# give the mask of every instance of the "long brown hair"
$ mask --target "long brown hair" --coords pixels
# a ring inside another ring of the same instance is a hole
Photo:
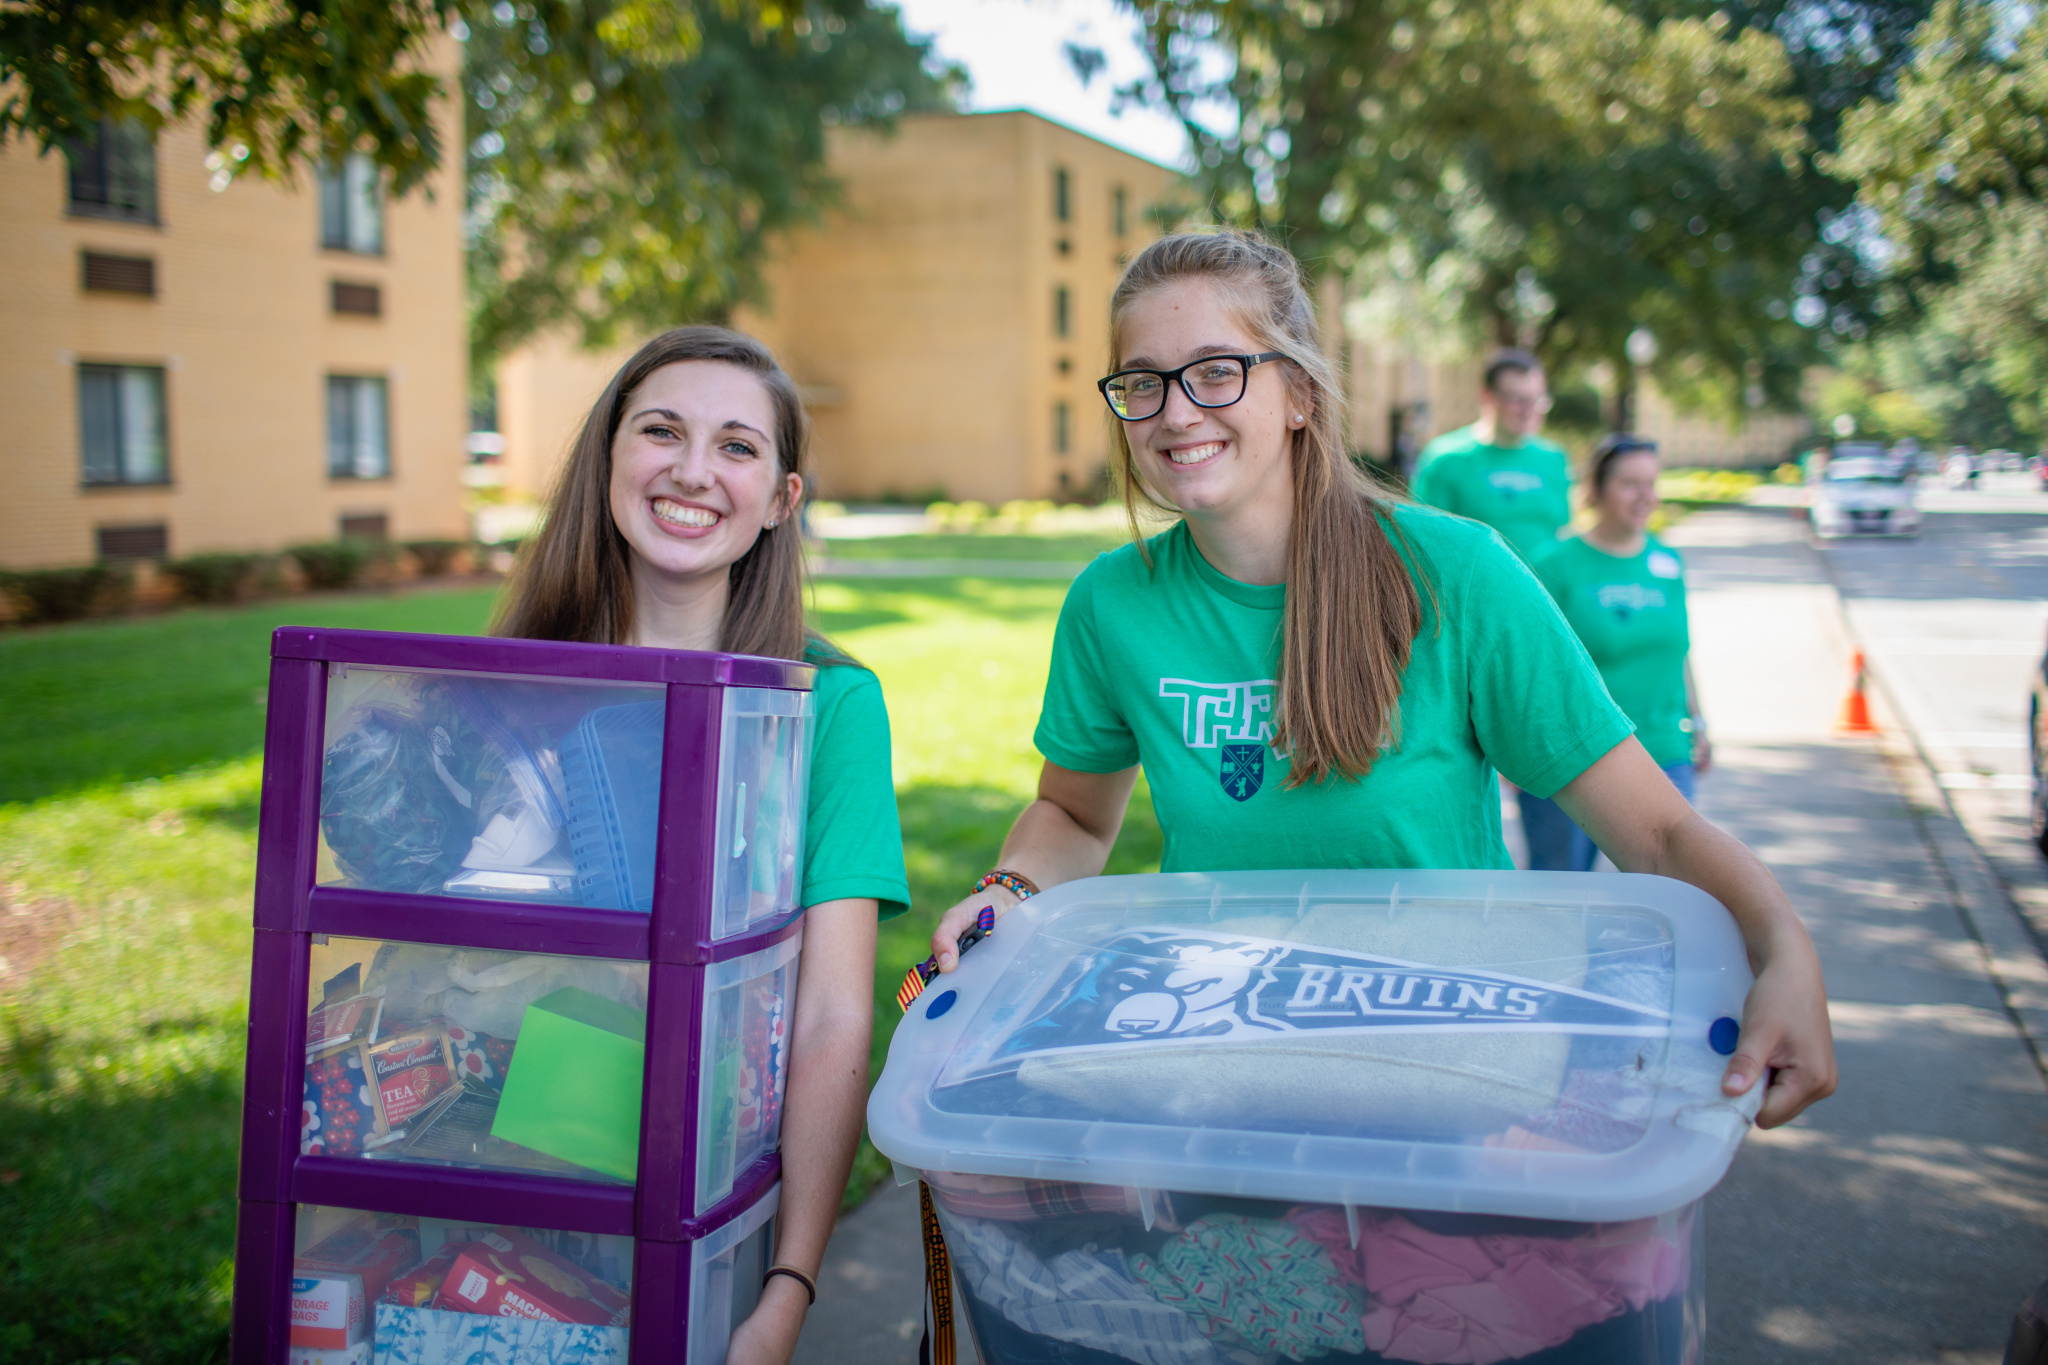
[[[1121,365],[1121,325],[1130,307],[1148,292],[1179,280],[1208,279],[1217,283],[1260,350],[1281,351],[1290,388],[1311,414],[1305,426],[1291,432],[1294,493],[1275,748],[1290,754],[1289,787],[1367,774],[1382,750],[1398,743],[1401,682],[1422,617],[1419,590],[1395,546],[1390,502],[1350,460],[1343,443],[1341,386],[1320,344],[1315,313],[1294,256],[1254,233],[1219,231],[1168,235],[1148,245],[1126,268],[1111,299],[1111,355]],[[1124,424],[1114,429],[1115,465],[1133,535],[1139,536],[1138,499],[1169,513],[1177,511],[1141,484]]]
[[[543,523],[521,550],[508,593],[492,627],[493,635],[613,644],[627,643],[634,619],[629,547],[610,511],[612,448],[629,398],[648,376],[670,363],[717,360],[754,373],[768,391],[775,414],[773,438],[780,477],[795,473],[809,481],[809,425],[795,385],[760,341],[715,325],[671,329],[647,343],[619,370],[591,410],[552,491]],[[729,569],[729,592],[718,648],[728,652],[801,660],[809,642],[825,643],[805,626],[802,549],[796,508],[791,507]]]

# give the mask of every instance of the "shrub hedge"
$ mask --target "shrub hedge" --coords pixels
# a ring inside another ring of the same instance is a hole
[[[264,557],[256,554],[210,553],[189,556],[164,563],[162,571],[174,581],[182,598],[191,602],[206,604],[230,603],[244,596],[254,574]]]

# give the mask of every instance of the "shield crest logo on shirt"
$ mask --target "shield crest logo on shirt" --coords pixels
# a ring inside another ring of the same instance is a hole
[[[1263,779],[1264,744],[1223,744],[1222,748],[1220,781],[1225,792],[1239,802],[1245,801],[1259,790]]]

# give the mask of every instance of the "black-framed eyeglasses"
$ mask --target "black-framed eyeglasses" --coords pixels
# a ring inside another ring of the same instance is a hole
[[[1178,383],[1192,403],[1203,408],[1222,408],[1240,401],[1246,389],[1251,366],[1287,358],[1282,352],[1268,352],[1251,355],[1208,355],[1172,371],[1133,369],[1118,372],[1099,380],[1097,385],[1115,416],[1124,421],[1142,421],[1158,414],[1164,406],[1170,383]]]

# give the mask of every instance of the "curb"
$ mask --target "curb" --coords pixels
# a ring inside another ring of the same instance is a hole
[[[2006,1012],[2025,1043],[2038,1072],[2048,1083],[2048,956],[2048,952],[1963,823],[1917,735],[1903,720],[1903,713],[1882,670],[1864,650],[1866,672],[1880,715],[1875,745],[1948,892],[1950,900],[1978,950],[1982,968],[1996,988]],[[1865,649],[1844,603],[1834,567],[1825,555],[1810,547],[1833,593],[1844,633],[1855,648]]]

